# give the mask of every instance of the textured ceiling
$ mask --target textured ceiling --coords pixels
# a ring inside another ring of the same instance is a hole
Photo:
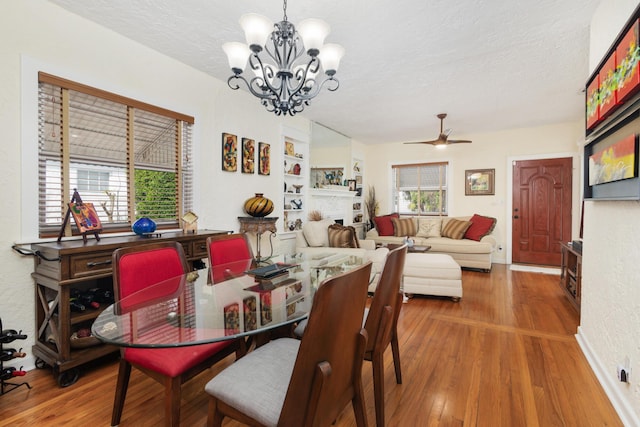
[[[323,91],[301,115],[365,143],[375,143],[434,139],[439,130],[438,112],[449,113],[444,127],[453,129],[451,138],[488,131],[541,125],[582,119],[584,106],[583,86],[588,76],[588,52],[589,22],[600,0],[289,0],[287,16],[295,24],[308,17],[325,19],[333,28],[326,41],[343,45],[347,51],[337,75],[341,85],[337,92]],[[221,46],[225,41],[245,41],[237,19],[244,13],[257,12],[277,21],[282,19],[282,2],[278,0],[219,0],[49,0],[53,3],[224,81],[231,73]]]

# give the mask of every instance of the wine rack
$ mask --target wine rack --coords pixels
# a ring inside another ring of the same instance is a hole
[[[31,390],[31,386],[26,382],[16,383],[8,381],[13,378],[23,376],[27,373],[21,367],[17,370],[14,366],[8,367],[4,367],[4,362],[25,356],[21,348],[16,349],[12,347],[6,347],[5,344],[13,344],[15,341],[24,340],[28,337],[20,331],[9,329],[3,329],[2,320],[0,317],[0,375],[1,393],[2,395],[22,386],[26,386]]]

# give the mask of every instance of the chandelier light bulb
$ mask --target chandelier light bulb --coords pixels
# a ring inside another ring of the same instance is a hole
[[[227,56],[230,67],[235,74],[240,74],[245,69],[247,61],[251,52],[247,45],[239,42],[227,42],[229,43],[224,43],[222,47]]]
[[[325,38],[326,38],[330,31],[330,26],[324,21],[319,19],[309,18],[300,22],[297,27],[297,31],[303,42],[305,48],[310,56],[316,56],[323,46]]]
[[[261,51],[265,45],[269,36],[270,36],[274,29],[274,24],[270,19],[262,15],[251,13],[241,15],[239,22],[245,34],[245,38],[248,45],[252,51]]]
[[[338,70],[341,58],[345,55],[345,49],[341,46],[337,44],[325,44],[318,55],[326,74],[330,76],[334,75]]]

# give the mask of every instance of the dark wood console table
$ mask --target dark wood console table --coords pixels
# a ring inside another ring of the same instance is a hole
[[[79,346],[75,341],[71,343],[71,335],[79,329],[90,327],[93,321],[109,303],[100,303],[99,309],[88,308],[80,313],[71,311],[72,288],[84,291],[95,288],[113,292],[111,259],[113,251],[119,248],[139,245],[159,241],[179,241],[183,246],[185,254],[192,267],[193,262],[207,257],[206,240],[208,236],[228,233],[228,231],[212,230],[201,230],[194,233],[174,232],[160,232],[150,237],[131,236],[119,237],[104,237],[99,241],[90,239],[85,243],[81,240],[31,244],[31,250],[36,253],[33,277],[36,285],[36,321],[37,335],[35,344],[32,349],[38,367],[51,366],[59,385],[63,387],[75,383],[78,378],[78,366],[118,350],[117,347],[101,344],[96,340],[81,340],[88,345]]]
[[[571,245],[564,242],[560,242],[562,259],[561,268],[560,284],[573,306],[580,312],[581,298],[581,280],[582,258],[582,254],[580,251],[576,251]]]

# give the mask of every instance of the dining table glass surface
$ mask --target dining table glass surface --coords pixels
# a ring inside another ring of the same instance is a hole
[[[300,321],[308,316],[315,292],[323,280],[361,265],[366,261],[357,256],[326,253],[313,255],[296,254],[276,257],[256,265],[253,260],[244,260],[193,271],[155,284],[122,299],[107,307],[92,324],[92,334],[105,343],[126,347],[174,347],[209,343],[254,335]]]

